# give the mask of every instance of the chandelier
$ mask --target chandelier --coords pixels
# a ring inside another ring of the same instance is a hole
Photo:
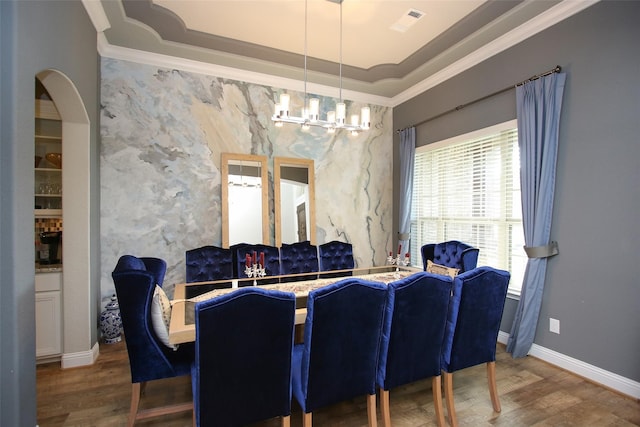
[[[308,99],[307,90],[307,9],[307,0],[305,0],[304,61],[304,106],[301,116],[290,115],[290,95],[285,93],[281,94],[278,102],[275,106],[275,111],[272,117],[276,127],[281,127],[286,123],[296,124],[301,126],[303,130],[307,130],[312,126],[325,128],[328,133],[333,133],[337,130],[342,129],[350,131],[352,135],[356,135],[361,131],[367,131],[370,127],[370,107],[361,108],[360,114],[352,114],[348,123],[346,119],[346,105],[343,101],[342,96],[342,0],[327,0],[339,3],[340,7],[340,27],[339,80],[339,101],[336,105],[335,110],[327,112],[326,120],[321,120],[319,114],[320,100],[315,97]]]

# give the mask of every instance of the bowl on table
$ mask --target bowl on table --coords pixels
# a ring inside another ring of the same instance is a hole
[[[62,157],[61,153],[47,153],[45,156],[46,160],[57,168],[60,169],[62,165]]]

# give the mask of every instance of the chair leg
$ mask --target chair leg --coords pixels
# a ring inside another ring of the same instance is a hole
[[[281,422],[281,427],[290,427],[290,417],[288,414],[287,416],[283,416]]]
[[[432,391],[435,411],[438,427],[444,427],[445,423],[443,411],[442,395],[441,376],[439,375],[432,378]]]
[[[382,417],[383,427],[391,427],[390,412],[390,401],[389,390],[384,390],[383,387],[380,387],[380,401],[381,411]]]
[[[376,401],[376,397],[375,393],[367,396],[367,403],[368,423],[369,427],[377,427],[377,420]]]
[[[489,386],[489,389],[493,407],[496,412],[501,412],[501,405],[499,399],[497,388],[496,380],[495,361],[487,362],[487,374]]]
[[[127,426],[130,427],[134,426],[139,405],[142,390],[141,383],[132,383],[132,391],[131,400],[130,411],[128,419]]]
[[[303,413],[303,427],[312,427],[312,413],[310,412],[308,413]]]
[[[454,405],[453,386],[453,374],[451,373],[443,372],[444,379],[444,383],[445,401],[449,418],[449,422],[452,427],[457,427],[458,423]]]

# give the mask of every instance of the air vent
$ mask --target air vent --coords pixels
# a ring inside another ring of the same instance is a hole
[[[405,32],[420,19],[424,16],[424,12],[414,9],[409,9],[399,20],[390,27],[392,30],[404,33]]]

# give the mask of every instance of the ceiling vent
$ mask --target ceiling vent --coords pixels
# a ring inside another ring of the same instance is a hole
[[[409,9],[403,16],[390,27],[392,30],[404,33],[420,19],[425,15],[425,13],[415,9]]]

